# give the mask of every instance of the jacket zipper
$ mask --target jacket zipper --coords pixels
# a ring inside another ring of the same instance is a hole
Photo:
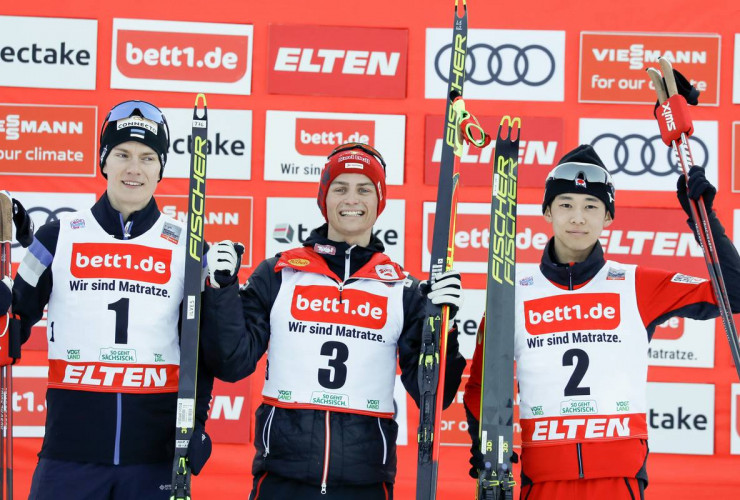
[[[114,465],[120,465],[120,446],[121,438],[122,416],[122,394],[117,392],[116,407],[116,431],[114,445],[114,454],[113,461]],[[121,214],[119,212],[119,216],[122,228],[123,241],[130,238],[133,221],[125,223]]]
[[[572,291],[573,289],[572,270],[572,265],[569,264],[568,268],[569,280],[569,287],[568,289]]]
[[[577,443],[578,466],[579,468],[579,477],[580,479],[584,478],[583,466],[581,448],[581,443]]]
[[[265,450],[262,457],[267,457],[269,454],[269,446],[270,442],[271,426],[275,411],[277,407],[272,407],[271,411],[267,418],[267,420],[263,428],[262,437]]]
[[[342,303],[342,294],[344,283],[349,279],[350,275],[350,256],[351,250],[357,245],[350,246],[345,253],[344,277],[342,281],[339,285],[339,302]]]
[[[380,418],[378,416],[377,420],[380,431],[382,437],[383,445],[383,460],[382,464],[386,466],[387,454],[387,444],[385,435],[383,430],[381,424]]]
[[[330,431],[330,412],[327,410],[325,413],[325,439],[324,462],[322,478],[321,485],[321,494],[326,496],[327,490],[327,482],[329,466],[330,442],[331,442]]]

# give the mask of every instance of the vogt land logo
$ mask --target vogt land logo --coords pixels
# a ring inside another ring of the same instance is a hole
[[[647,420],[651,453],[668,453],[698,455],[712,455],[714,451],[714,404],[715,394],[714,385],[708,384],[671,383],[647,383],[647,399],[648,405]]]
[[[55,18],[0,16],[0,87],[23,87],[95,90],[95,85],[97,54],[97,20]]]
[[[468,31],[466,66],[465,97],[474,99],[528,101],[564,101],[564,61],[565,31],[472,29]],[[445,98],[450,59],[452,48],[450,41],[452,29],[428,28],[426,32],[425,79],[425,98]]]
[[[579,122],[579,143],[592,145],[613,177],[615,184],[621,190],[650,191],[675,191],[675,179],[681,172],[671,148],[666,147],[662,141],[654,120],[616,119],[599,119],[581,118]],[[690,140],[694,163],[705,168],[708,180],[718,187],[718,125],[716,121],[694,121],[694,132]]]
[[[247,110],[217,110],[209,110],[209,126],[207,142],[208,166],[208,179],[249,180],[251,176],[251,148],[252,112]],[[170,124],[171,146],[165,173],[166,178],[189,178],[190,156],[192,149],[191,123],[192,117],[192,109],[166,108],[162,110]]]
[[[267,111],[266,118],[264,179],[296,182],[318,182],[328,154],[336,147],[346,142],[364,142],[374,147],[382,154],[387,165],[386,182],[390,185],[402,185],[404,176],[405,115],[355,114],[284,111]]]
[[[400,98],[406,97],[406,80],[408,29],[369,28],[330,26],[304,26],[270,25],[269,30],[269,65],[267,89],[269,93],[313,95]]]
[[[266,245],[265,256],[269,258],[280,252],[301,246],[310,234],[311,230],[320,226],[325,223],[314,198],[267,198],[266,215]],[[404,257],[405,223],[405,201],[390,199],[387,203],[386,207],[373,227],[373,232],[381,241],[385,248],[385,253],[396,263],[403,265]],[[324,249],[321,253],[328,253],[330,249]]]
[[[251,90],[251,72],[253,27],[249,25],[122,19],[114,19],[111,64],[111,88],[192,92],[209,92],[227,94],[249,95]]]

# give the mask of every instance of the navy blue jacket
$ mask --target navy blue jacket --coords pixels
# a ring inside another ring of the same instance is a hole
[[[50,388],[46,391],[47,413],[44,441],[39,456],[43,458],[101,464],[138,464],[162,462],[174,459],[176,393],[150,394],[137,394],[81,391]],[[13,312],[20,317],[22,342],[27,341],[31,333],[31,327],[41,319],[53,288],[53,279],[50,261],[35,286],[31,286],[21,275],[16,276],[13,288]],[[124,239],[124,222],[121,214],[112,207],[106,193],[92,206],[92,214],[105,231],[117,239]],[[145,208],[130,215],[127,221],[129,237],[139,236],[151,228],[161,215],[153,197]],[[54,257],[60,229],[59,220],[40,226],[28,251],[44,251]],[[205,425],[214,377],[199,366],[197,411],[196,418],[201,427]],[[146,314],[146,310],[131,313]]]

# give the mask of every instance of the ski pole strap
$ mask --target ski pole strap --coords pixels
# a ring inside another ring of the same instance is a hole
[[[685,98],[679,94],[674,94],[659,105],[656,115],[662,139],[665,144],[670,147],[673,141],[680,141],[682,133],[688,136],[693,135],[693,125],[692,121]]]
[[[484,131],[477,118],[465,109],[464,99],[460,96],[456,96],[453,101],[453,108],[457,115],[459,131],[464,141],[479,148],[486,147],[491,141],[491,136]]]

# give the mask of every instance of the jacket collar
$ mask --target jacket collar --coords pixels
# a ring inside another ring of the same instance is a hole
[[[143,209],[133,213],[124,222],[122,214],[112,207],[106,191],[91,208],[92,213],[96,220],[107,233],[118,239],[127,239],[137,237],[149,230],[159,218],[161,214],[153,196],[148,203]]]
[[[554,248],[554,238],[551,238],[543,254],[540,265],[540,269],[544,276],[550,281],[559,286],[573,289],[590,281],[606,263],[600,243],[597,241],[593,249],[589,255],[584,261],[575,263],[559,263],[555,257]]]
[[[325,262],[331,272],[341,281],[347,274],[346,266],[349,262],[349,271],[348,276],[353,276],[362,268],[372,260],[374,264],[380,262],[373,259],[376,254],[380,254],[391,263],[383,253],[385,247],[380,239],[372,235],[369,243],[366,247],[333,241],[328,238],[328,224],[324,224],[313,230],[303,244],[305,248],[319,255]]]

